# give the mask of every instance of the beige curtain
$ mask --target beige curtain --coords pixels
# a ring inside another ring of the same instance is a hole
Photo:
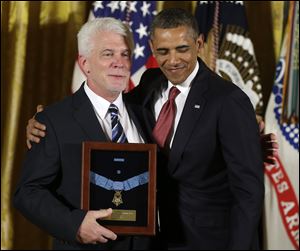
[[[284,22],[283,18],[284,14],[284,1],[272,1],[271,6],[272,19],[272,23],[274,39],[274,50],[276,63],[279,57],[282,40],[282,38]]]
[[[12,198],[15,187],[20,174],[20,169],[26,148],[25,139],[25,130],[27,121],[35,112],[36,104],[48,104],[58,100],[70,93],[71,81],[74,63],[76,58],[76,34],[81,26],[86,20],[90,4],[84,1],[5,1],[1,2],[1,249],[44,249],[49,248],[49,239],[46,234],[23,218],[12,206]]]

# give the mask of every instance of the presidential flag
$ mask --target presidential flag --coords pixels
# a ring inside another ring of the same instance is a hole
[[[284,4],[289,4],[286,15],[288,18],[284,34],[280,57],[277,64],[274,84],[267,108],[265,122],[266,126],[265,129],[266,133],[274,132],[277,136],[279,147],[279,154],[274,165],[269,165],[265,164],[265,187],[266,191],[265,195],[264,214],[264,249],[269,250],[294,250],[299,250],[299,94],[298,90],[299,82],[299,2],[290,1]]]
[[[222,77],[231,81],[241,88],[249,97],[257,114],[262,115],[263,107],[263,97],[259,71],[254,51],[253,45],[248,33],[248,28],[244,3],[243,1],[198,1],[195,14],[199,27],[200,34],[203,34],[206,43],[200,54],[200,56],[212,70],[217,72]]]
[[[156,1],[95,1],[92,6],[89,17],[89,20],[99,17],[114,17],[128,24],[133,34],[134,38],[135,48],[133,52],[131,77],[128,86],[127,91],[138,85],[141,76],[147,68],[157,67],[157,64],[152,55],[149,44],[149,27],[156,13]],[[75,92],[86,78],[76,62],[73,75],[72,88],[72,92]]]

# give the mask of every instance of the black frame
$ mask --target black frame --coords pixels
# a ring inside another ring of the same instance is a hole
[[[105,172],[110,176],[113,168],[107,164],[112,155],[128,157],[129,161],[136,163],[138,158],[142,158],[142,161],[137,162],[142,163],[142,168],[148,172],[149,178],[147,186],[144,185],[134,190],[136,192],[137,190],[139,194],[126,197],[132,199],[130,200],[139,203],[144,200],[144,205],[147,207],[141,206],[138,208],[127,208],[134,211],[139,216],[134,223],[120,220],[102,220],[98,223],[110,229],[117,234],[128,235],[155,235],[156,217],[156,144],[125,143],[123,144],[108,142],[102,142],[86,141],[82,143],[82,173],[81,196],[81,208],[85,210],[96,210],[102,208],[112,207],[113,209],[119,209],[118,206],[109,206],[111,203],[111,197],[107,198],[108,192],[115,193],[113,190],[109,191],[102,188],[95,190],[95,185],[90,183],[90,171],[94,169],[95,161],[97,165],[97,171],[101,170]],[[98,199],[91,198],[91,189],[93,194],[96,198],[101,197],[98,201]],[[96,208],[89,208],[93,205],[97,205]],[[133,196],[140,196],[139,200]],[[135,168],[139,171],[140,166]],[[138,166],[135,164],[129,167]],[[113,166],[113,163],[108,164]],[[127,194],[131,193],[123,192]]]

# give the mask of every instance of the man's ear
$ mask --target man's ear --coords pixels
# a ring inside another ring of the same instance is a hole
[[[88,65],[87,59],[86,57],[82,55],[78,55],[78,64],[82,72],[84,72],[85,75],[88,75],[90,72],[89,67],[89,63]]]
[[[199,34],[198,38],[197,38],[196,42],[198,45],[198,49],[199,51],[202,47],[203,49],[204,43],[204,34]]]

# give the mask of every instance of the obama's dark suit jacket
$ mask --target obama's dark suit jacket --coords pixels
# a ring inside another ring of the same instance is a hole
[[[161,232],[161,236],[167,248],[172,249],[246,249],[257,248],[257,233],[262,207],[264,194],[263,173],[263,165],[261,153],[259,131],[254,110],[248,97],[241,89],[212,72],[199,58],[199,70],[193,81],[175,134],[170,152],[166,154],[162,153],[158,167],[158,198]],[[131,92],[131,101],[143,105],[143,115],[140,119],[146,121],[146,128],[150,134],[155,124],[154,105],[162,90],[167,87],[167,80],[160,69],[148,69],[143,75],[139,85]]]

